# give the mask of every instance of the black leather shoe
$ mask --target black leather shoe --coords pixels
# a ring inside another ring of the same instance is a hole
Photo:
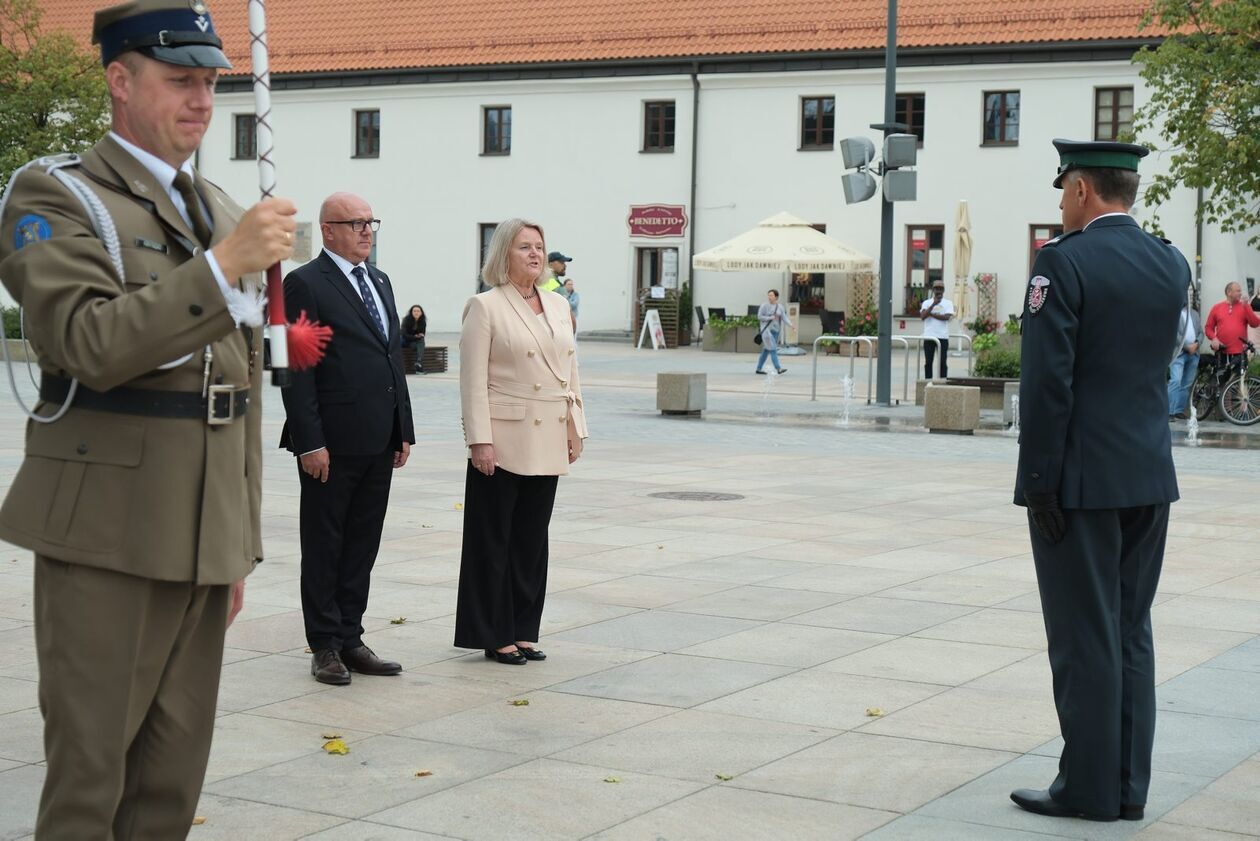
[[[339,652],[331,649],[321,649],[313,652],[311,668],[311,673],[318,682],[331,685],[348,685],[351,681],[351,675],[342,661]]]
[[[1020,807],[1033,813],[1051,817],[1060,817],[1081,818],[1087,820],[1099,822],[1111,822],[1118,819],[1119,815],[1104,816],[1087,814],[1059,803],[1052,798],[1047,790],[1018,789],[1010,794],[1011,800]]]
[[[528,647],[523,647],[518,646],[518,650],[527,660],[534,661],[541,661],[547,659],[547,655],[542,651],[536,648]]]
[[[526,664],[527,660],[525,656],[519,649],[507,652],[500,652],[493,649],[485,649],[484,654],[487,659],[494,659],[499,663],[513,665],[522,665]]]
[[[363,674],[377,676],[391,676],[399,674],[402,670],[401,665],[397,662],[382,660],[366,644],[353,648],[343,650],[340,655],[342,661],[349,670]]]
[[[1121,805],[1120,819],[1128,821],[1140,821],[1144,819],[1144,805],[1131,805]]]

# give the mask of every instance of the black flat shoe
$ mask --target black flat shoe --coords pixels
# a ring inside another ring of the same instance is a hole
[[[781,369],[777,369],[777,373],[780,374],[784,374],[788,371],[787,370],[786,368],[779,368]]]
[[[527,660],[536,661],[546,660],[547,656],[544,652],[538,649],[529,647],[522,648],[518,646],[518,650]]]
[[[527,660],[525,656],[519,649],[508,652],[499,652],[493,649],[485,649],[484,654],[487,659],[493,659],[502,664],[517,665],[522,665],[526,664]]]
[[[765,375],[767,372],[763,370],[755,370],[755,373],[759,375]]]
[[[1098,822],[1112,822],[1118,819],[1119,815],[1102,816],[1084,813],[1076,809],[1065,806],[1059,803],[1052,798],[1047,790],[1018,789],[1010,793],[1010,799],[1021,808],[1033,813],[1051,817],[1059,817],[1078,818]]]

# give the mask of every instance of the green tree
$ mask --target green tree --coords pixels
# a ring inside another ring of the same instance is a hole
[[[1159,228],[1158,209],[1178,187],[1203,188],[1202,221],[1217,224],[1225,231],[1242,231],[1260,225],[1260,48],[1260,0],[1154,0],[1142,27],[1157,27],[1171,33],[1156,48],[1146,47],[1135,56],[1151,99],[1135,114],[1134,131],[1140,137],[1158,136],[1165,144],[1170,171],[1156,176],[1143,195],[1148,205],[1155,209],[1154,226]],[[1249,245],[1260,245],[1259,233],[1249,239]]]
[[[52,153],[82,151],[98,140],[108,127],[109,101],[103,71],[95,54],[80,48],[72,36],[62,32],[43,32],[40,28],[41,13],[37,0],[0,0],[0,190],[16,168],[35,157]]]

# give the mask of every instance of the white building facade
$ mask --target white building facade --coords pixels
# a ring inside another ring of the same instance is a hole
[[[721,243],[781,210],[803,218],[874,259],[879,256],[879,201],[845,205],[839,139],[860,134],[879,142],[885,80],[880,57],[847,58],[842,54],[826,58],[599,64],[486,71],[329,74],[275,78],[273,112],[279,192],[298,201],[301,222],[316,223],[320,201],[332,191],[349,190],[367,198],[382,221],[375,260],[393,279],[400,311],[420,302],[433,332],[456,331],[467,296],[475,293],[483,244],[494,224],[513,215],[535,220],[545,228],[547,245],[574,258],[568,269],[582,297],[579,332],[630,330],[640,288],[655,283],[691,282],[695,304],[740,313],[785,281],[778,273],[720,273],[690,270],[691,254]],[[916,332],[914,290],[940,275],[952,291],[956,208],[967,200],[973,244],[971,272],[997,275],[999,317],[1020,311],[1031,259],[1037,244],[1057,232],[1059,192],[1050,186],[1058,163],[1051,138],[1092,139],[1123,121],[1146,97],[1128,45],[1090,48],[908,54],[898,74],[897,90],[923,140],[918,154],[918,200],[897,204],[892,251],[894,328]],[[1217,300],[1226,282],[1260,276],[1260,254],[1246,246],[1246,236],[1194,224],[1195,193],[1186,189],[1160,211],[1164,232],[1192,262],[1201,256],[1205,302]],[[253,106],[246,80],[222,79],[213,123],[199,154],[200,170],[246,205],[257,192],[257,175],[247,132]],[[680,231],[633,231],[626,223],[632,207],[642,205],[674,207],[687,221]],[[1158,153],[1142,162],[1146,179],[1162,164]],[[822,293],[820,276],[801,294],[802,300]],[[842,293],[825,301],[829,309],[849,307]],[[318,224],[312,224],[313,250],[319,249]],[[1134,215],[1147,220],[1151,212],[1139,204]]]

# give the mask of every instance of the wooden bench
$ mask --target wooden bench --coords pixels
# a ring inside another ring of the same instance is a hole
[[[422,368],[425,374],[444,373],[448,370],[448,350],[447,346],[426,345],[422,359]],[[409,346],[402,349],[404,371],[408,374],[413,373],[416,360],[415,346]]]

